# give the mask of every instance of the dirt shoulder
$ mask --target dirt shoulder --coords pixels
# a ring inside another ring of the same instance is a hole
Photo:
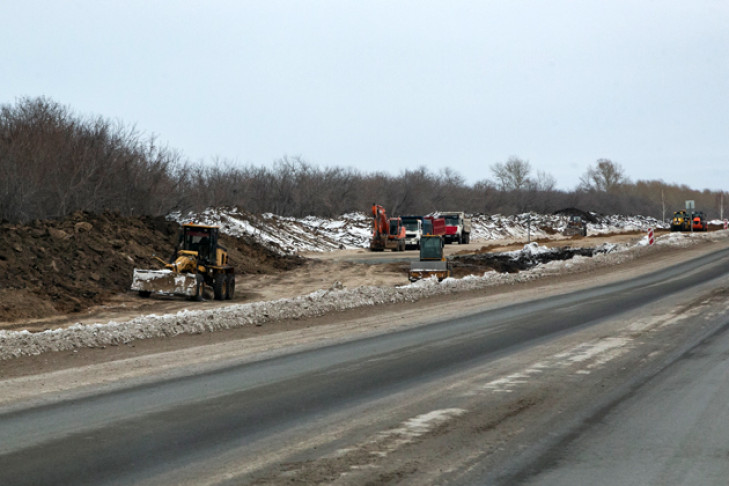
[[[663,246],[635,249],[636,255],[623,264],[597,265],[585,264],[573,267],[570,271],[510,285],[488,287],[483,289],[433,297],[418,302],[362,307],[315,318],[282,320],[259,326],[246,326],[217,332],[138,340],[128,344],[101,348],[86,348],[7,360],[0,369],[0,377],[5,379],[80,368],[89,370],[90,375],[83,379],[74,378],[76,384],[97,380],[93,375],[122,377],[131,374],[140,376],[174,368],[186,362],[186,371],[264,357],[271,354],[287,352],[377,333],[392,332],[405,327],[420,325],[438,319],[511,303],[570,292],[575,290],[622,280],[655,271],[677,259],[688,259],[729,247],[729,239],[713,242],[702,242],[686,248]],[[336,275],[340,281],[350,274],[353,283],[371,279],[365,271],[377,272],[375,268],[353,264],[321,263],[314,262],[296,270],[299,285],[290,286],[291,277],[269,282],[264,293],[296,288],[325,285],[333,279],[332,272],[340,268],[347,271]],[[376,278],[402,283],[402,273],[386,270]],[[270,276],[259,276],[260,280],[275,279]]]

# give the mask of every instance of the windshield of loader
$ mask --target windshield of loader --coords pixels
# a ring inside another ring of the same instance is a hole
[[[442,243],[440,237],[432,237],[422,237],[420,241],[420,259],[439,260],[442,258]]]
[[[204,228],[194,228],[186,227],[184,230],[183,249],[190,251],[197,251],[201,259],[205,259],[209,257],[210,253],[211,239],[210,229]]]

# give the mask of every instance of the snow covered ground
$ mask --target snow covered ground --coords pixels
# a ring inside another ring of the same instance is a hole
[[[364,213],[349,213],[333,219],[310,216],[303,218],[282,217],[270,213],[259,216],[241,211],[236,208],[207,209],[201,213],[171,214],[168,218],[181,222],[193,221],[198,223],[220,225],[223,232],[233,236],[249,235],[267,247],[282,254],[291,254],[299,252],[324,251],[364,248],[368,247],[372,229],[372,219]],[[567,215],[541,215],[534,212],[511,216],[495,215],[472,215],[472,242],[498,239],[526,239],[528,232],[535,238],[546,237],[563,231],[567,223]],[[606,216],[594,215],[597,222],[588,224],[588,234],[605,234],[632,231],[645,231],[649,228],[668,228],[668,225],[652,217],[636,216]]]
[[[174,314],[141,316],[126,322],[109,322],[90,325],[75,324],[71,327],[34,333],[26,331],[0,331],[0,360],[52,351],[70,350],[83,347],[98,347],[128,343],[140,339],[198,333],[251,325],[258,325],[282,319],[313,317],[342,310],[388,303],[411,302],[432,296],[527,281],[586,268],[625,262],[636,258],[647,243],[647,238],[636,245],[615,245],[605,252],[591,258],[577,256],[569,260],[549,262],[519,273],[504,273],[488,272],[459,279],[449,278],[440,283],[433,278],[397,287],[382,287],[366,286],[347,288],[338,283],[329,288],[293,298],[233,305],[209,310],[184,310]],[[673,233],[657,237],[657,245],[689,246],[703,240],[717,241],[728,237],[727,231],[697,234]],[[229,215],[222,216],[221,223],[228,224],[227,231],[250,231],[255,225],[246,226],[241,220]],[[330,234],[341,233],[346,242],[352,233],[336,227],[336,222],[319,220],[321,226],[328,226]],[[512,252],[514,257],[523,252],[530,254],[552,251],[532,242],[519,252]],[[260,234],[274,241],[285,241],[270,230]],[[301,242],[283,245],[291,249]],[[360,216],[353,215],[351,220],[360,221]],[[290,221],[283,218],[276,218],[277,222]],[[211,215],[207,222],[214,222]],[[281,224],[286,227],[293,225]]]

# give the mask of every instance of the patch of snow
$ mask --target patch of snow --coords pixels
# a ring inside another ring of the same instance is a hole
[[[583,344],[565,353],[555,355],[555,358],[568,363],[582,363],[588,361],[592,361],[598,364],[603,364],[609,361],[615,357],[625,352],[625,348],[632,341],[629,338],[618,337],[614,338],[608,338],[602,339],[596,342]]]
[[[344,472],[341,476],[346,476],[351,472],[371,467],[371,465],[361,463],[363,454],[374,459],[385,457],[433,430],[439,426],[446,423],[453,418],[465,414],[466,410],[459,408],[436,410],[408,419],[395,428],[387,430],[378,434],[373,438],[353,447],[337,450],[332,457],[340,458],[350,454],[356,455],[358,459],[357,463],[351,466],[348,472]]]
[[[284,217],[268,213],[259,216],[242,211],[237,208],[211,208],[198,213],[171,213],[167,218],[181,223],[190,222],[220,226],[222,233],[237,237],[249,236],[264,246],[280,254],[291,254],[308,251],[330,251],[340,249],[354,249],[368,247],[371,231],[371,219],[367,218],[364,213],[351,213],[345,214],[336,219],[332,219],[310,216],[303,218]]]

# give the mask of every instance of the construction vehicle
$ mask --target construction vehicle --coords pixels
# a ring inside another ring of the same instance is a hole
[[[405,228],[406,233],[405,241],[406,249],[414,248],[415,249],[419,249],[420,245],[420,239],[423,233],[423,216],[401,216],[402,223]]]
[[[679,210],[674,213],[671,223],[670,227],[670,231],[691,231],[691,215],[685,210]]]
[[[431,235],[440,236],[444,239],[446,232],[446,224],[444,218],[437,218],[431,215],[423,217],[423,234],[426,235],[426,234]]]
[[[564,236],[575,236],[577,235],[585,237],[587,234],[587,224],[585,220],[583,220],[581,216],[577,215],[571,215],[568,220],[566,228],[562,231]]]
[[[708,232],[708,223],[704,213],[700,211],[692,213],[692,230],[697,231]]]
[[[466,217],[464,212],[455,211],[453,212],[440,212],[436,213],[436,216],[444,218],[446,223],[446,233],[444,237],[446,243],[456,242],[460,244],[466,244],[470,242],[471,224],[471,219]]]
[[[382,251],[389,248],[393,251],[404,251],[406,244],[406,231],[404,226],[400,217],[388,218],[384,208],[382,206],[374,204],[372,207],[373,219],[373,235],[370,244],[370,251]]]
[[[197,300],[203,300],[206,288],[211,289],[215,300],[233,299],[235,291],[235,270],[229,263],[227,250],[219,244],[219,227],[185,222],[182,226],[176,250],[168,262],[158,257],[154,257],[165,267],[159,270],[143,269],[134,269],[133,280],[131,289],[139,292],[140,297],[148,297],[152,294],[173,295],[181,295]]]
[[[446,278],[450,277],[451,267],[450,263],[444,256],[443,250],[444,244],[441,236],[429,235],[422,235],[420,243],[420,256],[419,261],[412,261],[409,272],[409,280],[412,282],[422,279],[434,276],[440,281]]]

